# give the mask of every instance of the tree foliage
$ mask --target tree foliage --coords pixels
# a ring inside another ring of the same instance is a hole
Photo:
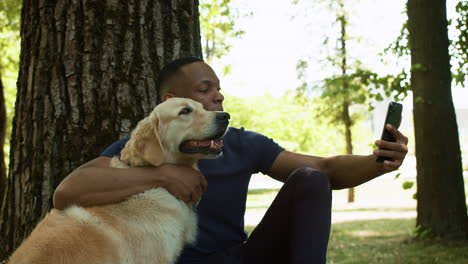
[[[16,46],[16,50],[19,51],[19,39],[20,16],[21,2],[16,0],[3,0],[0,4],[0,70],[4,71],[6,69],[12,67],[15,63],[17,64],[18,60],[17,55],[20,54],[9,51]]]
[[[449,19],[449,29],[455,33],[450,41],[449,52],[451,57],[452,73],[452,77],[456,84],[465,87],[467,86],[468,64],[468,1],[459,1],[455,8],[457,17],[454,21]],[[406,22],[401,26],[400,35],[383,51],[386,53],[392,53],[409,62],[410,52],[408,22]],[[394,75],[394,77],[404,80],[401,87],[402,88],[396,95],[405,97],[407,93],[411,89],[409,85],[409,72],[413,69],[417,69],[422,67],[422,65],[413,65],[404,67],[398,75]],[[404,95],[400,93],[404,91]]]
[[[213,59],[217,58],[218,59],[227,54],[232,46],[231,42],[233,38],[241,37],[244,33],[244,31],[235,28],[235,21],[239,16],[238,12],[231,7],[231,0],[201,0],[199,5],[200,15],[200,24],[202,36],[202,41],[204,57],[208,64],[212,63]],[[224,74],[229,73],[230,67],[228,64],[223,70]]]
[[[329,98],[329,105],[323,111],[331,117],[330,121],[338,125],[342,116],[341,110],[343,101],[348,101],[352,105],[367,105],[371,111],[373,108],[373,103],[377,101],[382,101],[386,98],[392,98],[397,101],[402,100],[407,96],[409,89],[409,77],[406,71],[402,71],[395,75],[391,74],[383,75],[368,69],[358,58],[353,56],[350,51],[342,52],[344,43],[354,41],[358,41],[359,37],[346,34],[342,36],[334,42],[331,39],[332,31],[337,31],[337,28],[343,19],[346,20],[349,15],[344,7],[340,7],[339,1],[333,1],[331,2],[323,1],[335,15],[337,23],[333,24],[329,31],[331,35],[324,37],[323,46],[333,46],[332,53],[326,57],[324,66],[334,68],[336,73],[324,79],[320,83],[312,85],[307,83],[306,79],[307,77],[305,72],[309,64],[309,60],[299,60],[296,66],[298,78],[304,82],[298,87],[297,92],[300,94],[306,94],[311,90],[320,91],[320,96],[325,99]],[[351,3],[351,1],[341,1],[344,3]],[[337,70],[345,67],[345,69],[339,72]],[[354,117],[360,116],[355,112]]]
[[[269,94],[263,96],[242,98],[225,94],[224,109],[231,114],[231,126],[236,127],[243,127],[248,130],[252,130],[263,134],[273,138],[283,147],[290,151],[306,153],[322,156],[331,156],[344,151],[345,145],[344,141],[339,139],[344,137],[344,130],[327,121],[327,118],[318,109],[322,109],[327,102],[323,98],[310,99],[292,92],[290,92],[280,97],[276,97]],[[360,152],[368,152],[372,149],[368,144],[369,137],[372,137],[372,133],[365,123],[358,123],[353,129],[353,135],[354,147]]]
[[[0,75],[2,79],[6,113],[7,115],[6,128],[5,145],[3,147],[5,154],[5,161],[8,165],[9,155],[9,139],[11,132],[11,126],[14,113],[13,109],[16,96],[16,81],[18,72],[20,45],[20,36],[19,32],[20,24],[21,1],[13,0],[2,0],[0,3]]]
[[[11,87],[15,81],[17,76],[18,68],[20,41],[19,29],[20,25],[20,16],[21,2],[14,0],[3,0],[0,4],[0,72],[3,79],[7,81],[3,84],[7,87]],[[13,90],[10,88],[7,91]]]
[[[325,97],[336,98],[337,100],[341,100],[347,98],[354,104],[368,105],[370,109],[373,109],[372,101],[376,101],[382,101],[386,98],[393,98],[396,100],[403,100],[409,91],[405,88],[409,86],[409,79],[407,75],[404,71],[397,75],[380,75],[377,73],[370,70],[358,67],[351,74],[343,76],[341,75],[335,75],[324,79],[322,96]],[[340,88],[344,82],[347,82],[349,86],[347,90]]]
[[[456,83],[466,87],[467,86],[468,64],[468,1],[460,1],[456,6],[456,10],[458,17],[455,23],[456,35],[455,39],[451,43],[450,50],[452,58],[452,64],[453,78]]]

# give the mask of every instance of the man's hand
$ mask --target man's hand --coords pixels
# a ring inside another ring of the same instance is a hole
[[[385,128],[393,135],[397,142],[391,142],[382,140],[378,140],[374,143],[381,149],[374,150],[374,155],[378,156],[391,158],[393,160],[385,160],[383,163],[384,170],[388,172],[396,170],[401,166],[406,155],[408,151],[408,147],[407,146],[408,142],[408,138],[390,124],[387,124]]]
[[[204,176],[199,172],[190,167],[166,164],[165,164],[158,167],[161,171],[163,182],[161,186],[177,198],[187,203],[195,202],[199,201],[202,195],[206,190],[207,186],[207,182]]]

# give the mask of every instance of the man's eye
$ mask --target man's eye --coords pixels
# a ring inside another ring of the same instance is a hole
[[[180,115],[188,114],[192,112],[192,109],[188,107],[184,108],[179,112],[179,116]]]

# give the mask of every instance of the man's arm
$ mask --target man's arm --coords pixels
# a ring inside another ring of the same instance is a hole
[[[110,168],[110,157],[98,157],[73,171],[62,181],[55,191],[53,199],[54,207],[58,209],[63,209],[69,205],[90,206],[108,204],[122,201],[130,196],[155,187],[164,187],[176,197],[187,202],[192,202],[198,200],[206,189],[206,181],[202,175],[197,171],[191,168],[181,166],[169,165],[163,165],[156,168],[152,167],[132,168],[120,169],[122,168]]]
[[[324,158],[324,157],[311,156],[285,151],[280,153],[274,162],[270,170],[269,175],[276,179],[284,182],[287,178],[295,169],[303,167],[309,167],[318,169],[324,172],[330,179],[330,184],[333,189],[341,189],[354,187],[368,181],[385,173],[398,169],[401,165],[408,151],[407,144],[409,140],[396,129],[387,125],[387,130],[394,135],[397,140],[396,142],[390,142],[379,140],[376,141],[376,145],[381,148],[385,148],[389,150],[375,150],[373,154],[368,156],[350,155],[342,155]],[[391,157],[393,161],[386,161],[382,163],[376,162],[377,156]]]

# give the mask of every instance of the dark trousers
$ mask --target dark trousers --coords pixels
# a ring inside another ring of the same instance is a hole
[[[300,168],[293,172],[283,186],[263,218],[244,244],[214,254],[202,262],[208,264],[220,263],[227,264],[245,264],[278,263],[305,264],[326,263],[326,256],[331,224],[331,190],[328,177],[319,170],[308,168]]]

